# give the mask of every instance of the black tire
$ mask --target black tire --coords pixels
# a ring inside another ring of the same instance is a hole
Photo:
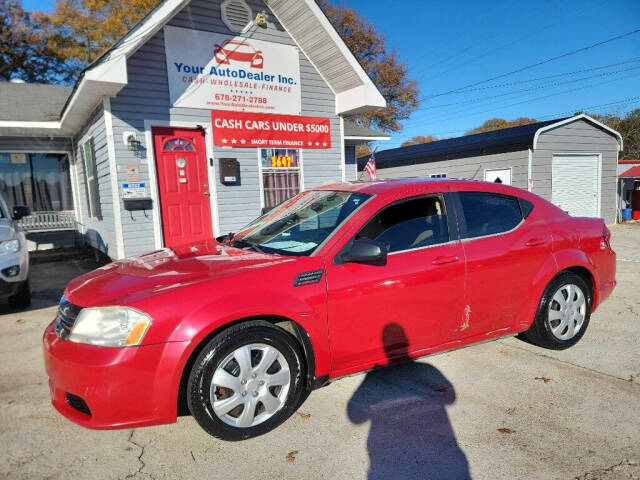
[[[527,331],[522,333],[523,338],[531,343],[544,348],[556,350],[564,350],[574,345],[582,338],[589,324],[593,299],[592,289],[581,276],[568,271],[564,271],[559,274],[549,283],[544,292],[537,311],[536,316],[531,326]],[[586,301],[586,311],[582,325],[579,331],[571,338],[564,340],[557,337],[552,332],[549,317],[549,307],[555,293],[565,285],[574,285],[581,289]]]
[[[286,331],[265,321],[258,320],[242,323],[227,329],[214,337],[201,351],[192,367],[187,386],[187,402],[189,410],[200,426],[210,435],[224,440],[237,441],[254,437],[267,433],[281,424],[298,409],[301,394],[304,388],[304,365],[302,353],[296,340]],[[266,420],[256,425],[244,428],[230,425],[222,420],[214,413],[210,396],[210,389],[213,376],[216,370],[229,355],[240,347],[256,343],[265,344],[276,348],[284,357],[288,364],[290,375],[289,390],[281,408]]]
[[[8,298],[8,303],[10,307],[15,308],[26,308],[30,306],[31,302],[31,295],[30,290],[29,281],[28,279],[21,283],[16,294]]]

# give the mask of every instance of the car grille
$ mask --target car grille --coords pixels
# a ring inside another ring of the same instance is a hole
[[[83,308],[75,305],[63,298],[60,303],[57,313],[55,324],[55,332],[60,338],[65,339],[68,337],[74,325],[79,313]]]

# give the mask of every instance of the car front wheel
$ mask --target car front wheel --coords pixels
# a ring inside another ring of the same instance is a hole
[[[226,440],[241,440],[264,434],[284,422],[297,408],[303,388],[303,364],[300,349],[295,339],[287,332],[267,322],[261,321],[252,321],[229,328],[216,336],[203,348],[192,367],[187,388],[187,400],[190,411],[201,427],[211,435]]]
[[[563,272],[552,280],[545,290],[534,321],[529,330],[522,335],[532,343],[545,348],[560,350],[568,348],[577,343],[583,336],[589,323],[592,303],[591,290],[582,277],[571,272]]]

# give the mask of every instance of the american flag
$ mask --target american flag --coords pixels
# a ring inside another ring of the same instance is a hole
[[[377,177],[377,171],[375,159],[374,154],[372,153],[370,158],[364,168],[371,180],[375,180]]]

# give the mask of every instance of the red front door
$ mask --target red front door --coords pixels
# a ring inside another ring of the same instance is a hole
[[[154,128],[153,130],[159,193],[161,206],[164,241],[165,246],[173,246],[207,239],[213,237],[204,130],[164,128]]]

